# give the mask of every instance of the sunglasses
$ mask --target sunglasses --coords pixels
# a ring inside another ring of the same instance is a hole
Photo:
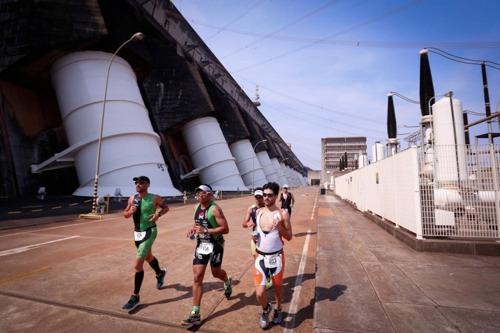
[[[270,197],[268,198],[274,197],[274,193],[265,193],[264,192],[263,197]]]
[[[147,182],[141,181],[137,181],[136,180],[135,185],[142,185],[147,184]]]
[[[196,196],[203,195],[207,195],[211,193],[212,192],[201,191],[199,191],[195,193]]]

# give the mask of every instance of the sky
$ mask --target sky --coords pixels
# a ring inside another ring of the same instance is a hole
[[[172,0],[174,4],[249,97],[254,100],[257,84],[261,103],[260,110],[305,166],[317,170],[321,170],[321,137],[366,136],[368,141],[367,155],[371,156],[371,145],[376,141],[387,142],[387,95],[391,90],[415,100],[419,100],[419,51],[425,47],[434,47],[459,57],[490,61],[500,64],[500,0],[411,0]],[[483,88],[480,66],[455,62],[431,51],[429,57],[436,96],[451,91],[462,103],[463,110],[485,114]],[[399,140],[403,149],[407,147],[406,136],[417,130],[421,118],[419,105],[394,97]],[[491,112],[500,111],[500,70],[487,67]],[[477,126],[471,129],[471,142],[476,134],[486,133],[484,126]],[[469,114],[469,122],[480,119],[481,115]],[[494,122],[493,129],[500,133],[500,125]]]

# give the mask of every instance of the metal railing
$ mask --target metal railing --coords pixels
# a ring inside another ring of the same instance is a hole
[[[420,194],[422,218],[422,236],[430,237],[496,239],[500,238],[500,145],[487,144],[483,145],[456,145],[427,147],[419,150],[419,170]]]

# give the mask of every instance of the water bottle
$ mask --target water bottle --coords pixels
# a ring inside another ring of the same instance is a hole
[[[260,236],[260,234],[257,230],[253,230],[251,233],[252,239],[255,241],[253,242],[257,244]]]
[[[140,206],[141,202],[141,199],[138,195],[136,198],[135,196],[133,203],[136,208],[136,210],[138,210]]]
[[[193,240],[197,237],[196,236],[194,233],[188,237],[192,240]],[[199,220],[195,220],[195,225],[202,225],[202,224]]]

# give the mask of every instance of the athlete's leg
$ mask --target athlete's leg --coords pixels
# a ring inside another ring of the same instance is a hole
[[[134,268],[136,272],[140,272],[143,271],[143,266],[145,259],[138,257],[137,257],[134,264]]]
[[[281,309],[281,305],[283,293],[282,285],[276,285],[274,286],[276,297],[276,307],[279,309]]]
[[[281,305],[283,293],[283,290],[282,285],[284,276],[285,266],[285,255],[283,251],[280,255],[281,261],[281,266],[277,267],[273,274],[272,278],[275,289],[276,299],[277,308],[281,310]]]
[[[145,258],[145,262],[146,261],[149,263],[153,260],[154,256],[153,257],[152,252],[153,251],[149,250]]]
[[[128,302],[124,305],[123,305],[122,309],[129,311],[133,310],[139,303],[140,299],[139,295],[143,280],[144,276],[143,266],[145,259],[150,255],[150,248],[147,241],[136,241],[135,244],[137,248],[136,254],[136,258],[134,264],[135,275],[134,278],[134,288],[133,293]]]
[[[162,271],[159,265],[159,263],[156,257],[154,256],[153,255],[151,250],[146,258],[146,260],[149,264],[151,268],[155,271],[156,275],[161,274],[162,274]]]
[[[256,287],[256,298],[258,302],[262,307],[264,309],[265,309],[268,303],[267,295],[265,287],[265,286],[259,285],[257,286]]]
[[[226,272],[226,271],[221,268],[224,252],[224,247],[219,244],[215,244],[214,246],[214,250],[210,257],[210,262],[211,272],[213,276],[225,282],[229,281],[228,280],[228,276]]]
[[[256,290],[256,298],[258,302],[264,310],[266,308],[268,303],[266,291],[265,286],[266,277],[265,272],[264,262],[264,258],[262,255],[258,255],[254,263],[254,282]]]
[[[206,268],[206,265],[193,265],[193,285],[192,289],[193,295],[193,306],[200,306],[203,293],[203,280]]]
[[[133,294],[139,297],[139,293],[142,285],[144,274],[143,268],[144,260],[145,259],[140,258],[136,258],[135,264],[134,267],[135,271],[134,286],[134,290]]]
[[[211,271],[213,276],[225,282],[226,281],[228,277],[226,271],[221,268],[222,267],[217,267],[211,266]]]

